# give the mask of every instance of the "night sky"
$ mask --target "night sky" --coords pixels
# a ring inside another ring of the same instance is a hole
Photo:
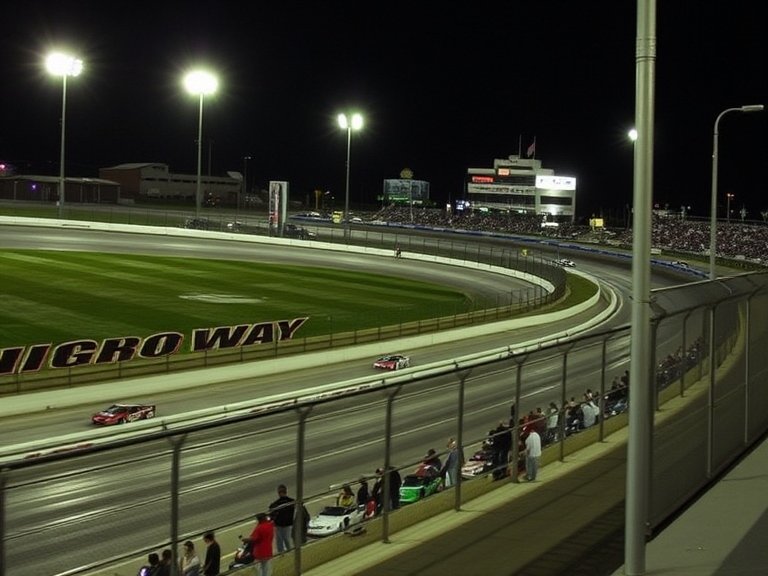
[[[51,48],[66,49],[84,59],[84,73],[67,81],[67,175],[97,177],[99,168],[132,161],[168,163],[172,172],[196,173],[198,100],[182,89],[183,72],[202,65],[219,75],[220,91],[204,100],[203,173],[222,175],[227,171],[243,171],[246,155],[248,179],[265,188],[269,180],[289,180],[292,199],[305,200],[314,189],[330,190],[338,199],[344,196],[346,133],[335,124],[338,112],[355,110],[364,114],[366,127],[351,136],[351,204],[374,203],[385,178],[395,178],[407,166],[417,179],[431,181],[432,197],[440,203],[462,197],[464,178],[468,167],[491,167],[493,159],[519,153],[536,138],[536,157],[558,174],[578,178],[577,214],[582,217],[624,209],[632,200],[632,146],[626,135],[634,120],[636,2],[610,0],[587,2],[536,0],[525,3],[511,0],[491,2],[237,2],[24,2],[5,9],[0,45],[4,66],[0,103],[0,161],[15,163],[19,173],[58,174],[62,80],[46,75],[43,58]],[[757,0],[658,2],[657,22],[655,180],[653,203],[675,209],[689,205],[693,215],[709,216],[713,120],[723,109],[748,104],[768,104],[768,59],[763,4]],[[768,209],[765,160],[768,155],[768,112],[728,115],[720,123],[719,183],[724,204],[726,191],[735,194],[733,209],[747,208],[749,218],[760,219],[760,211]]]

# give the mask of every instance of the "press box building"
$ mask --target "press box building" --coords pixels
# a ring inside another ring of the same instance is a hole
[[[556,175],[552,169],[542,168],[541,160],[511,155],[506,159],[494,159],[493,168],[469,168],[467,172],[466,189],[466,199],[470,209],[541,215],[543,219],[553,222],[573,222],[575,217],[576,193],[576,177]]]

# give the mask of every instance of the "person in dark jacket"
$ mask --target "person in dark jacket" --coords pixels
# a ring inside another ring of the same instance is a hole
[[[278,553],[286,552],[292,548],[292,542],[293,524],[295,513],[295,501],[287,495],[287,487],[282,484],[277,487],[278,499],[269,504],[269,514],[275,525],[275,530],[277,549]]]
[[[364,476],[359,479],[360,486],[357,491],[356,496],[356,501],[358,506],[366,506],[370,497],[369,486],[366,478]]]
[[[206,546],[206,551],[205,560],[203,566],[203,576],[217,576],[220,574],[221,552],[220,546],[215,539],[213,532],[208,532],[203,535],[203,540]]]

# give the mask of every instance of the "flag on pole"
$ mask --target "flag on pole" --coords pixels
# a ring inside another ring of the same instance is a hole
[[[532,143],[528,146],[527,151],[527,157],[531,158],[535,156],[536,142],[536,137],[534,137],[534,139]]]

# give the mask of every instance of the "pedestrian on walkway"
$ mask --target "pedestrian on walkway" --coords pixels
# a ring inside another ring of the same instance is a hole
[[[220,574],[221,552],[220,546],[215,539],[213,532],[208,532],[203,535],[203,540],[206,545],[206,554],[203,566],[203,576],[217,576]]]
[[[458,446],[454,438],[449,438],[447,445],[448,450],[449,450],[442,468],[441,474],[444,478],[444,486],[449,487],[457,484],[461,468],[464,463],[464,459],[462,451]]]
[[[367,479],[365,476],[361,476],[359,480],[359,487],[356,494],[356,500],[358,507],[362,506],[362,508],[366,506],[371,496]]]
[[[534,427],[530,431],[525,441],[526,463],[526,479],[529,481],[534,481],[537,477],[539,459],[541,455],[541,437]]]
[[[172,576],[173,556],[171,549],[164,549],[161,553],[161,557],[158,571],[157,576]]]
[[[250,536],[250,540],[252,545],[252,555],[254,559],[254,566],[256,567],[258,576],[271,576],[271,564],[273,555],[274,525],[266,513],[257,513],[257,523]]]
[[[281,483],[277,488],[278,498],[269,505],[269,514],[274,523],[277,549],[277,553],[284,553],[291,549],[293,545],[292,539],[293,529],[293,524],[295,513],[295,500],[287,495],[287,487]]]
[[[199,576],[200,574],[201,562],[195,551],[193,542],[188,540],[183,544],[183,555],[180,562],[181,576]]]

